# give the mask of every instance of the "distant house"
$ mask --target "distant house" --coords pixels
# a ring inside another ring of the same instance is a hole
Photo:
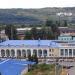
[[[68,41],[73,40],[75,40],[75,29],[74,28],[64,27],[59,27],[60,35],[58,36],[58,40]]]
[[[75,36],[75,28],[63,27],[59,27],[60,35],[68,35]]]
[[[58,40],[68,41],[73,40],[72,37],[73,36],[67,35],[60,35],[59,37],[58,35]]]

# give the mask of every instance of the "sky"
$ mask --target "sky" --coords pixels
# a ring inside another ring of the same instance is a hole
[[[75,0],[0,0],[0,8],[5,8],[3,9],[8,8],[38,8],[51,7],[71,7],[75,6]]]

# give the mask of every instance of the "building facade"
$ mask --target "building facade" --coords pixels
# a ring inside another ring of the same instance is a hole
[[[35,54],[36,54],[39,59],[44,59],[46,57],[48,59],[54,59],[52,58],[57,59],[55,58],[62,59],[74,59],[75,57],[75,43],[72,41],[69,42],[65,41],[51,40],[10,40],[0,43],[0,57],[3,58],[27,58],[30,54],[31,56]]]

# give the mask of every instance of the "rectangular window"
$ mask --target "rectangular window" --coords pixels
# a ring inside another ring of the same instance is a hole
[[[65,56],[68,56],[68,49],[65,49]]]
[[[75,49],[73,49],[73,56],[75,56]]]
[[[48,55],[51,56],[51,54]]]
[[[64,56],[64,49],[61,49],[60,51],[60,55],[63,56]]]
[[[51,49],[49,49],[49,52],[51,52]]]
[[[72,49],[69,49],[69,56],[72,56]]]

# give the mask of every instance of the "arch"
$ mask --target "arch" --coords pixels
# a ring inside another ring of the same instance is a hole
[[[23,49],[22,52],[22,56],[23,58],[26,57],[26,50]]]
[[[43,55],[46,56],[47,56],[47,50],[43,50]]]
[[[37,50],[35,48],[33,51],[33,55],[37,55]]]
[[[29,48],[27,51],[27,56],[31,56],[31,50]]]
[[[21,57],[21,50],[17,50],[17,57]]]
[[[5,50],[3,48],[1,51],[1,56],[4,57],[5,55]]]
[[[15,52],[14,49],[11,49],[11,57],[14,57],[15,56]]]
[[[42,55],[42,50],[40,50],[42,49],[38,50],[38,56],[41,57]]]
[[[9,57],[10,57],[10,50],[8,48],[6,51],[6,56]]]

